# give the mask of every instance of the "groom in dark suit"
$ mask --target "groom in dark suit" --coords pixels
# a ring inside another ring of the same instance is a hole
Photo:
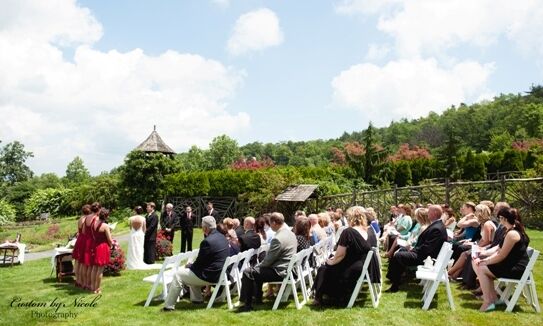
[[[387,277],[392,283],[391,287],[386,292],[398,292],[401,280],[401,276],[408,266],[413,266],[422,265],[424,260],[429,256],[433,258],[437,257],[444,242],[447,241],[447,234],[446,229],[441,219],[442,211],[440,205],[430,205],[428,212],[428,217],[432,223],[419,235],[415,248],[409,251],[397,251],[392,257],[389,262]]]
[[[158,217],[155,211],[155,204],[156,203],[152,202],[147,203],[146,228],[145,236],[144,241],[144,262],[148,264],[154,264],[155,260],[156,250],[156,239],[158,223]]]

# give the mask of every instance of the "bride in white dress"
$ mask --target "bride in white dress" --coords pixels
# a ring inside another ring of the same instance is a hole
[[[136,215],[129,218],[129,224],[131,228],[131,233],[128,242],[127,265],[127,269],[132,270],[147,269],[160,268],[160,264],[153,264],[151,265],[147,264],[143,261],[144,249],[144,241],[146,226],[145,218],[141,215],[143,212],[143,208],[140,206],[136,206],[135,211]]]

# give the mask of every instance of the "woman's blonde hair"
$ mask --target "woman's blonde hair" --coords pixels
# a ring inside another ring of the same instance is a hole
[[[377,218],[377,215],[375,211],[372,207],[369,207],[365,209],[367,221],[371,222]]]
[[[364,208],[360,206],[353,206],[348,209],[346,213],[347,215],[347,219],[351,227],[356,226],[367,226],[367,223],[366,212]]]
[[[483,224],[487,221],[491,219],[491,213],[490,208],[486,205],[482,204],[478,204],[475,208],[475,215],[481,225]]]
[[[234,225],[234,222],[232,218],[228,217],[224,218],[222,222],[226,227],[228,230],[233,229]]]
[[[328,226],[328,225],[331,221],[329,213],[325,212],[322,212],[318,214],[318,224],[323,228]]]
[[[415,217],[419,224],[420,222],[421,226],[423,225],[427,225],[431,224],[431,222],[428,216],[428,209],[426,208],[417,208],[415,211]]]

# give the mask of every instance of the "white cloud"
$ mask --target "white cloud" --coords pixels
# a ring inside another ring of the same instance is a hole
[[[389,53],[391,49],[390,49],[389,45],[385,44],[370,44],[365,59],[369,61],[374,61],[384,59]]]
[[[536,0],[521,0],[517,1],[503,0],[479,0],[475,1],[457,0],[419,0],[415,1],[403,0],[342,0],[336,7],[336,12],[344,14],[353,14],[360,13],[368,15],[377,15],[379,22],[377,28],[395,38],[398,57],[423,57],[429,55],[443,54],[448,49],[463,44],[485,47],[496,43],[502,36],[517,45],[521,49],[529,51],[535,55],[543,55],[543,2]]]
[[[241,55],[253,51],[262,50],[266,48],[279,45],[283,42],[283,34],[280,27],[277,15],[271,9],[264,8],[249,12],[240,16],[236,22],[231,36],[228,41],[227,48],[230,54],[235,55]]]
[[[358,14],[356,13],[373,14],[385,10],[389,10],[402,1],[403,0],[340,0],[335,6],[336,12],[343,14]]]
[[[461,62],[447,68],[440,67],[435,59],[423,59],[391,61],[382,67],[369,63],[355,65],[343,71],[331,81],[334,92],[334,98],[340,105],[356,109],[367,114],[368,118],[381,125],[388,123],[391,119],[414,118],[427,114],[430,110],[435,111],[442,110],[451,105],[477,98],[482,93],[487,92],[486,85],[487,79],[494,69],[493,64],[482,65],[476,62],[470,61]]]
[[[124,52],[113,50],[106,52],[93,49],[92,44],[102,36],[102,27],[87,9],[79,7],[73,0],[57,1],[11,1],[0,4],[0,114],[5,117],[0,139],[5,143],[17,139],[36,155],[29,163],[36,173],[51,172],[63,174],[67,164],[78,154],[94,174],[121,164],[123,156],[148,136],[154,124],[165,141],[175,150],[183,150],[194,144],[205,147],[212,138],[222,133],[233,134],[248,127],[251,118],[244,112],[231,114],[226,110],[228,101],[242,84],[245,73],[201,56],[168,51],[156,56],[147,55],[140,49]],[[75,49],[73,58],[64,59],[62,49],[67,46]]]

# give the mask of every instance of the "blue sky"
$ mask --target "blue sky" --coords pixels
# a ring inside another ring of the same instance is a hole
[[[93,1],[57,0],[44,2],[11,0],[0,3],[0,72],[0,114],[12,117],[0,133],[3,143],[18,139],[36,156],[29,162],[35,173],[54,172],[63,176],[67,164],[78,154],[94,174],[118,166],[125,155],[147,137],[155,124],[163,138],[179,153],[195,144],[203,148],[216,136],[227,133],[242,145],[254,141],[269,142],[337,138],[345,131],[363,130],[371,120],[378,126],[388,125],[390,121],[426,115],[430,111],[440,112],[452,104],[469,103],[492,98],[495,94],[526,91],[531,84],[541,84],[543,70],[543,2],[531,0],[510,1],[422,0],[254,1],[250,0],[148,1]]]

